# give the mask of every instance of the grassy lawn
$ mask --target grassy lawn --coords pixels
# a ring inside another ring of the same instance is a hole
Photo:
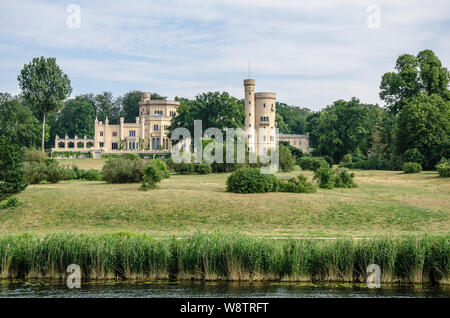
[[[66,231],[77,232],[107,232],[128,231],[152,233],[156,235],[183,234],[198,231],[241,231],[252,235],[289,236],[341,236],[350,235],[359,237],[381,234],[433,233],[448,234],[450,227],[450,180],[438,177],[434,171],[408,175],[400,172],[384,171],[355,171],[358,188],[348,189],[319,190],[314,194],[272,193],[258,194],[234,194],[225,192],[225,184],[228,174],[199,175],[174,175],[162,181],[158,189],[145,192],[139,190],[139,184],[107,184],[103,182],[66,181],[59,184],[48,184],[32,185],[17,196],[21,203],[19,207],[0,211],[0,233],[45,233]],[[102,160],[84,159],[80,160],[61,160],[61,164],[75,164],[84,169],[95,168],[100,169],[103,164]],[[296,172],[278,174],[286,178],[300,173]],[[311,180],[312,172],[302,172]]]

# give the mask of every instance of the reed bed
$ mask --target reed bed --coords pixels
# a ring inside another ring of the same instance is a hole
[[[51,234],[44,236],[36,236],[27,234],[0,236],[0,278],[50,278],[54,279],[67,277],[66,269],[69,264],[78,264],[82,271],[82,278],[86,280],[97,279],[183,279],[249,281],[312,281],[361,282],[366,280],[366,269],[369,264],[376,264],[380,266],[382,274],[381,281],[385,283],[400,282],[407,283],[450,283],[450,235],[433,236],[382,237],[359,240],[341,238],[333,240],[307,239],[281,239],[259,238],[238,234],[196,234],[178,239],[173,237],[165,239],[157,238],[144,234],[116,233],[114,234]]]

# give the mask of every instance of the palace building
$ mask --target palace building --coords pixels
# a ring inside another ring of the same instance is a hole
[[[121,153],[144,153],[155,154],[170,153],[172,146],[171,140],[167,133],[171,120],[176,114],[180,103],[176,101],[160,100],[151,100],[151,93],[147,92],[142,94],[139,104],[139,115],[134,123],[125,123],[122,116],[119,125],[110,125],[107,117],[105,122],[95,120],[95,130],[93,139],[76,137],[70,138],[66,135],[63,139],[56,135],[55,146],[51,152],[71,151],[80,152],[92,152],[94,158],[101,158],[102,154]],[[276,109],[276,94],[269,92],[255,92],[255,79],[245,79],[244,83],[245,103],[245,130],[254,130],[246,138],[249,152],[265,153],[276,145],[275,133],[276,123],[275,119]],[[306,153],[309,153],[309,137],[305,135],[283,135],[279,134],[279,141],[285,141]]]

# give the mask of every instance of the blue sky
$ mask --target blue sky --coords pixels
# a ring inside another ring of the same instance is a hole
[[[199,93],[212,90],[227,91],[241,99],[243,94],[242,80],[248,77],[248,61],[251,60],[251,77],[256,79],[256,91],[276,91],[278,100],[290,104],[318,110],[338,99],[348,99],[355,96],[368,103],[381,103],[378,96],[380,79],[383,73],[393,70],[397,56],[403,53],[417,54],[422,49],[432,49],[447,68],[450,64],[450,1],[442,0],[416,1],[390,0],[386,1],[342,0],[301,1],[297,0],[233,0],[146,1],[142,0],[114,1],[50,1],[0,0],[0,92],[19,93],[17,77],[23,65],[36,56],[54,57],[72,82],[73,95],[111,91],[116,97],[134,89],[155,92],[173,99],[175,95],[192,98]],[[76,4],[80,7],[81,28],[69,28],[66,23],[69,16],[67,9],[70,4]],[[377,4],[380,9],[380,28],[369,28],[366,23],[371,12],[366,11],[370,4]]]

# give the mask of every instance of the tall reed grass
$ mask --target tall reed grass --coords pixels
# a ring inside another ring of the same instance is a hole
[[[351,282],[366,281],[366,269],[369,264],[379,264],[382,273],[381,282],[401,282],[414,283],[431,282],[450,283],[450,236],[436,236],[388,238],[384,237],[360,240],[346,239],[327,240],[309,239],[278,239],[259,238],[238,234],[197,234],[179,239],[172,238],[160,239],[143,234],[117,233],[115,234],[52,234],[41,237],[28,235],[8,235],[0,237],[0,274],[2,278],[62,278],[66,276],[66,267],[70,264],[77,264],[81,267],[83,279],[189,279],[212,280],[256,280],[279,281],[346,281]]]

